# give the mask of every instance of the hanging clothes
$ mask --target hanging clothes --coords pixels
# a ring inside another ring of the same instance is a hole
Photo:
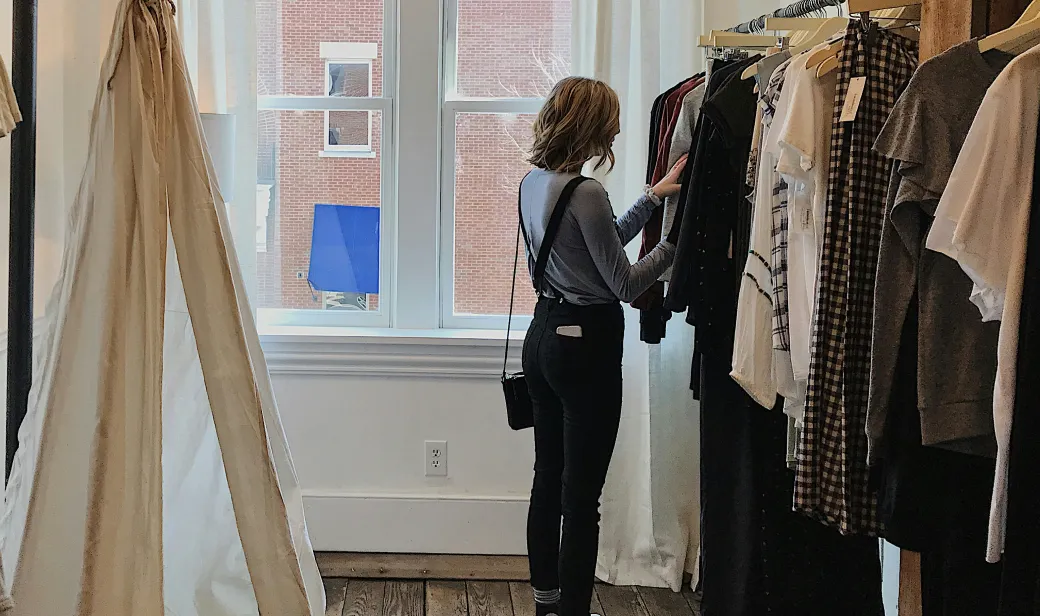
[[[1011,62],[989,88],[979,109],[938,206],[925,246],[955,259],[974,282],[972,298],[984,316],[1000,307],[1001,319],[997,348],[997,367],[993,398],[993,411],[997,445],[997,460],[991,507],[987,557],[992,563],[999,560],[1004,544],[1011,429],[1015,400],[1016,364],[1020,311],[1025,273],[1025,258],[1037,123],[1036,109],[1040,107],[1040,48],[1033,48]]]
[[[879,515],[887,541],[922,554],[922,590],[926,616],[982,616],[996,613],[1001,569],[985,561],[987,506],[991,494],[996,446],[992,417],[998,324],[984,323],[969,298],[973,283],[953,259],[924,248],[935,210],[986,91],[1013,56],[997,51],[980,54],[977,41],[967,41],[926,62],[919,68],[896,104],[874,148],[895,161],[879,252],[867,434],[870,460],[879,487]]]
[[[664,177],[681,154],[670,163],[671,144],[688,95],[703,82],[703,75],[697,75],[676,85],[657,98],[652,108],[650,132],[650,145],[646,183],[652,187]],[[661,280],[632,302],[632,306],[640,310],[640,340],[652,344],[658,344],[663,339],[671,313],[663,308],[664,284]],[[643,258],[660,242],[667,229],[664,225],[665,208],[659,208],[643,228],[639,258]]]
[[[779,154],[776,170],[788,187],[786,200],[774,202],[774,251],[777,267],[786,277],[786,306],[774,316],[774,347],[789,350],[792,376],[795,384],[796,397],[789,400],[789,414],[800,422],[803,418],[811,352],[810,343],[826,207],[834,106],[838,75],[834,71],[818,78],[811,71],[799,70],[790,84],[790,101],[776,138]]]
[[[865,431],[869,377],[874,285],[885,198],[892,162],[872,150],[873,145],[897,97],[917,67],[918,44],[872,25],[865,28],[857,22],[851,24],[843,41],[835,100],[823,248],[820,266],[804,424],[800,439],[794,502],[796,509],[848,534],[878,534],[875,496],[870,486]],[[840,122],[846,96],[854,79],[864,89],[856,114],[850,121]]]
[[[923,249],[935,210],[985,92],[1014,56],[997,51],[980,55],[977,41],[968,41],[922,64],[894,108],[875,146],[877,152],[896,161],[897,183],[895,194],[890,194],[879,251],[879,276],[875,293],[874,339],[867,427],[868,444],[880,436],[890,398],[888,393],[903,324],[914,289],[918,292],[919,329],[912,334],[919,339],[917,356],[912,366],[917,375],[922,444],[993,456],[995,452],[992,418],[992,394],[996,368],[997,324],[982,322],[968,298],[973,284],[955,261],[944,255]]]
[[[687,256],[675,262],[668,295],[673,304],[689,306],[687,318],[697,325],[693,386],[700,402],[702,543],[700,565],[703,615],[708,616],[758,616],[762,614],[882,616],[881,573],[877,541],[868,537],[846,537],[791,510],[795,474],[787,466],[787,420],[783,414],[784,402],[775,394],[766,407],[755,402],[729,375],[734,357],[738,294],[750,288],[744,266],[753,245],[771,246],[772,188],[764,193],[766,239],[751,239],[760,213],[747,198],[750,191],[745,181],[757,114],[753,84],[738,77],[751,62],[713,62],[704,105],[684,183],[682,231],[678,246]],[[760,334],[770,352],[772,345],[772,312],[767,306]],[[759,260],[756,273],[767,285],[772,272]],[[771,160],[760,154],[759,171],[772,175]],[[783,66],[774,73],[777,83],[782,82]]]

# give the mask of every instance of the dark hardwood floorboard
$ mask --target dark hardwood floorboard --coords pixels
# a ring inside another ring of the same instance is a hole
[[[468,609],[467,588],[465,582],[451,582],[431,581],[426,584],[426,616],[468,616]]]
[[[684,587],[682,593],[685,600],[686,600],[695,616],[701,616],[701,595],[690,588],[684,581]]]
[[[620,587],[601,585],[596,589],[603,609],[602,616],[648,616],[636,589],[629,587]]]
[[[639,588],[637,591],[649,616],[694,616],[691,607],[682,594],[673,592],[669,589],[649,588]]]
[[[506,582],[500,581],[421,581],[324,578],[327,601],[326,616],[535,616],[533,593],[527,581]],[[620,587],[596,584],[589,613],[604,616],[700,616],[699,596],[688,589],[679,594],[663,589]]]
[[[512,601],[509,584],[504,582],[467,582],[468,594],[469,616],[513,616]]]
[[[342,616],[383,616],[386,587],[386,582],[379,580],[352,580],[348,582],[342,608]]]
[[[341,616],[343,609],[345,592],[348,581],[342,578],[323,578],[324,589],[326,597],[326,616]]]
[[[390,581],[386,585],[383,616],[425,616],[425,595],[424,582]]]
[[[536,612],[535,608],[533,591],[529,583],[523,582],[511,582],[510,589],[512,600],[513,616],[535,616]]]
[[[603,608],[599,598],[598,589],[598,585],[593,591],[592,599],[590,609],[590,614],[593,614],[601,616],[605,616]]]

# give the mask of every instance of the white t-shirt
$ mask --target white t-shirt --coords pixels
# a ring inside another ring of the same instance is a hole
[[[996,472],[991,510],[987,561],[997,563],[1003,549],[1006,514],[1009,450],[1014,402],[1019,322],[1025,271],[1025,260],[1040,99],[1040,47],[1036,47],[1012,61],[988,90],[961,151],[937,210],[926,246],[957,260],[976,285],[972,298],[989,297],[989,303],[976,301],[983,313],[992,308],[994,298],[1003,298],[998,346],[997,371],[994,393],[994,421],[998,448]]]
[[[732,376],[759,404],[769,407],[778,392],[785,398],[785,413],[799,421],[803,417],[809,365],[811,328],[822,235],[822,213],[825,207],[827,170],[836,76],[827,76],[822,83],[805,68],[809,54],[803,54],[791,60],[769,132],[762,136],[750,254],[742,283],[737,318],[737,342],[734,347]],[[772,244],[772,190],[776,172],[782,174],[788,182],[788,247],[787,292],[791,351],[774,350],[771,338],[772,305],[766,295],[776,298],[771,282],[761,283],[761,277],[768,275],[768,257]],[[766,257],[764,264],[755,254]]]
[[[799,70],[790,75],[784,85],[791,90],[790,107],[777,135],[780,151],[778,171],[787,178],[792,190],[789,202],[790,217],[788,243],[791,347],[792,365],[796,381],[808,381],[811,331],[826,208],[832,126],[837,73],[833,71],[818,79],[814,72],[806,70],[804,61]]]
[[[749,252],[739,290],[731,376],[761,407],[770,408],[774,406],[777,394],[789,393],[793,379],[787,377],[790,363],[784,352],[774,350],[773,337],[773,303],[776,299],[771,270],[772,236],[772,202],[776,165],[775,126],[789,96],[783,88],[770,129],[761,135]],[[799,59],[795,58],[786,71],[793,71]]]
[[[739,289],[731,376],[757,404],[766,408],[773,408],[779,390],[777,368],[774,360],[773,339],[773,303],[775,296],[770,267],[772,219],[772,181],[776,163],[773,154],[767,150],[764,142],[759,158],[749,251]]]

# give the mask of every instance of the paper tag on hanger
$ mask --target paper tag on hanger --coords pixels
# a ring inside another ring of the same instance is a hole
[[[845,101],[839,121],[842,122],[849,122],[854,120],[857,114],[865,88],[866,81],[866,77],[856,77],[851,79],[846,96]]]

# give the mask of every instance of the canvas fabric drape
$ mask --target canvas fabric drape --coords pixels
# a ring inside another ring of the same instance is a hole
[[[638,313],[628,310],[624,366],[624,406],[619,436],[603,496],[601,541],[597,575],[608,583],[680,588],[685,571],[694,572],[699,540],[699,439],[697,406],[689,389],[694,331],[680,319],[672,319],[664,342],[651,348],[639,341]],[[572,73],[604,80],[618,92],[621,102],[623,131],[614,144],[618,164],[611,174],[598,174],[617,206],[624,207],[642,190],[645,180],[650,112],[656,95],[697,71],[696,36],[697,6],[689,0],[573,0]],[[634,258],[638,243],[629,246]]]
[[[324,613],[324,596],[302,515],[302,502],[236,258],[223,201],[217,189],[169,0],[121,0],[96,99],[86,171],[70,213],[60,278],[49,303],[36,354],[30,414],[22,428],[2,523],[2,549],[19,614],[131,616],[277,614],[317,616]]]

